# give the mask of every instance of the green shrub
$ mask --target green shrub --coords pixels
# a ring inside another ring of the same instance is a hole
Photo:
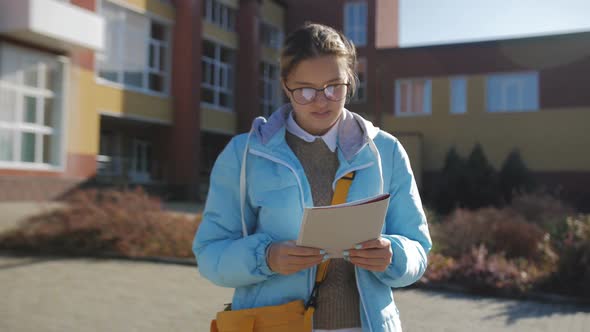
[[[535,182],[533,176],[524,163],[519,152],[516,148],[508,155],[501,168],[499,174],[499,184],[502,194],[504,202],[510,203],[514,195],[532,192],[535,187]]]
[[[465,162],[458,154],[454,148],[451,148],[448,152],[445,158],[445,163],[434,189],[433,205],[437,211],[443,214],[447,214],[463,202],[462,190],[467,185],[466,168]]]
[[[466,169],[467,183],[463,189],[462,195],[463,199],[464,207],[471,209],[475,209],[490,206],[497,206],[500,202],[500,195],[498,175],[486,157],[480,144],[476,144],[469,156],[466,163]]]
[[[460,157],[454,148],[451,148],[446,155],[444,166],[439,175],[432,196],[432,201],[433,205],[438,212],[444,214],[448,214],[456,207],[475,209],[482,207],[499,205],[501,201],[501,195],[497,173],[487,159],[480,144],[476,144],[470,154],[467,161]]]
[[[153,256],[176,257],[187,258],[192,257],[192,242],[200,217],[194,218],[183,215],[162,211],[160,201],[149,197],[142,189],[136,191],[94,190],[79,191],[66,198],[67,208],[35,216],[15,230],[0,236],[0,249],[42,254],[89,255],[115,254],[132,257]]]

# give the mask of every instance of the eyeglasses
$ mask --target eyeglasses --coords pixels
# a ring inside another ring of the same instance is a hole
[[[290,92],[292,96],[294,101],[299,104],[304,105],[308,104],[314,101],[317,96],[318,92],[323,92],[326,98],[331,101],[339,101],[346,97],[347,89],[350,84],[348,83],[340,83],[328,85],[322,89],[318,89],[309,87],[291,89],[285,84],[286,89]]]

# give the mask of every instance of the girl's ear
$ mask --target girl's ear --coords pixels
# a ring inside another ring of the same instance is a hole
[[[286,88],[286,84],[283,78],[281,78],[280,83],[281,81],[281,86],[285,95],[286,95],[289,100],[291,99],[291,96],[288,89]]]

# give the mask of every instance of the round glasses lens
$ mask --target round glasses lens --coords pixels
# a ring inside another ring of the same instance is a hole
[[[339,85],[331,85],[326,87],[324,91],[325,94],[327,98],[334,101],[338,101],[342,99],[344,96],[346,92],[346,85],[342,84],[337,84]]]
[[[310,102],[314,99],[316,94],[316,90],[315,89],[307,88],[301,88],[296,90],[295,96],[296,96],[299,102],[306,103]]]

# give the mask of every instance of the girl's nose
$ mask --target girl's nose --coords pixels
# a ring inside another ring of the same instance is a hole
[[[325,91],[321,91],[316,94],[316,96],[314,102],[319,105],[324,105],[328,103],[329,101],[326,96],[325,93]]]

